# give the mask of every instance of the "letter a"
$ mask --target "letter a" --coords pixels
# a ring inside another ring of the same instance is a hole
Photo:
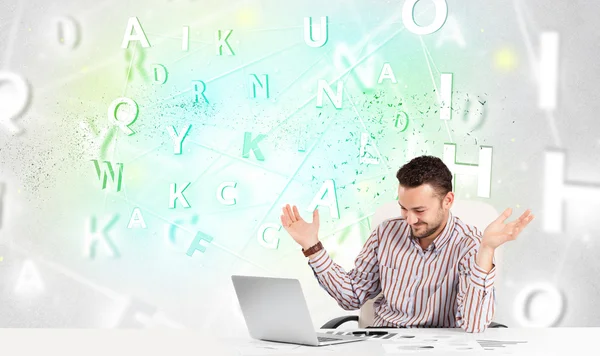
[[[130,17],[127,26],[121,47],[124,48],[128,48],[130,41],[140,41],[143,48],[147,48],[151,46],[141,25],[137,17]],[[131,33],[135,30],[135,34]]]

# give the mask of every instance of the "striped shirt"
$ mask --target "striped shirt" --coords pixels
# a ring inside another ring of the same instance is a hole
[[[474,262],[481,242],[481,232],[473,226],[467,225],[450,213],[444,229],[425,251],[411,235],[410,227],[402,217],[385,220],[372,232],[355,261],[355,267],[348,272],[334,262],[324,249],[316,253],[308,262],[321,286],[346,310],[357,310],[368,300],[382,294],[374,303],[374,326],[395,327],[460,327],[469,332],[483,332],[491,322],[494,314],[494,282],[496,271],[495,264],[488,273]]]

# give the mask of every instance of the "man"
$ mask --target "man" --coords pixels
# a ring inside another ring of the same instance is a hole
[[[495,249],[506,242],[515,239],[534,217],[528,209],[515,221],[507,223],[512,211],[507,209],[485,229],[483,234],[477,229],[464,223],[450,212],[454,199],[452,188],[452,173],[438,157],[422,156],[413,159],[398,170],[397,177],[399,181],[398,200],[401,210],[401,217],[386,220],[374,229],[355,261],[355,268],[348,272],[332,261],[318,239],[319,221],[318,211],[314,210],[312,223],[306,222],[300,215],[296,206],[285,205],[281,221],[285,229],[302,248],[319,283],[338,303],[344,310],[354,310],[359,308],[368,300],[382,293],[383,297],[374,302],[374,326],[385,327],[460,327],[469,332],[480,332],[485,330],[492,320],[494,313],[494,289],[495,267],[493,261]]]

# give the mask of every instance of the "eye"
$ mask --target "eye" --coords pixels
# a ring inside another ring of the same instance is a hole
[[[425,211],[423,210],[418,210],[415,212],[419,213],[423,213]]]

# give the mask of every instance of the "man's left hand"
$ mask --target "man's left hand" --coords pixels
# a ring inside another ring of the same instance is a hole
[[[481,247],[485,249],[495,250],[498,247],[508,241],[515,240],[523,229],[533,220],[534,216],[528,208],[518,219],[512,222],[506,223],[506,221],[512,213],[512,208],[507,208],[504,212],[485,229],[482,239]]]

